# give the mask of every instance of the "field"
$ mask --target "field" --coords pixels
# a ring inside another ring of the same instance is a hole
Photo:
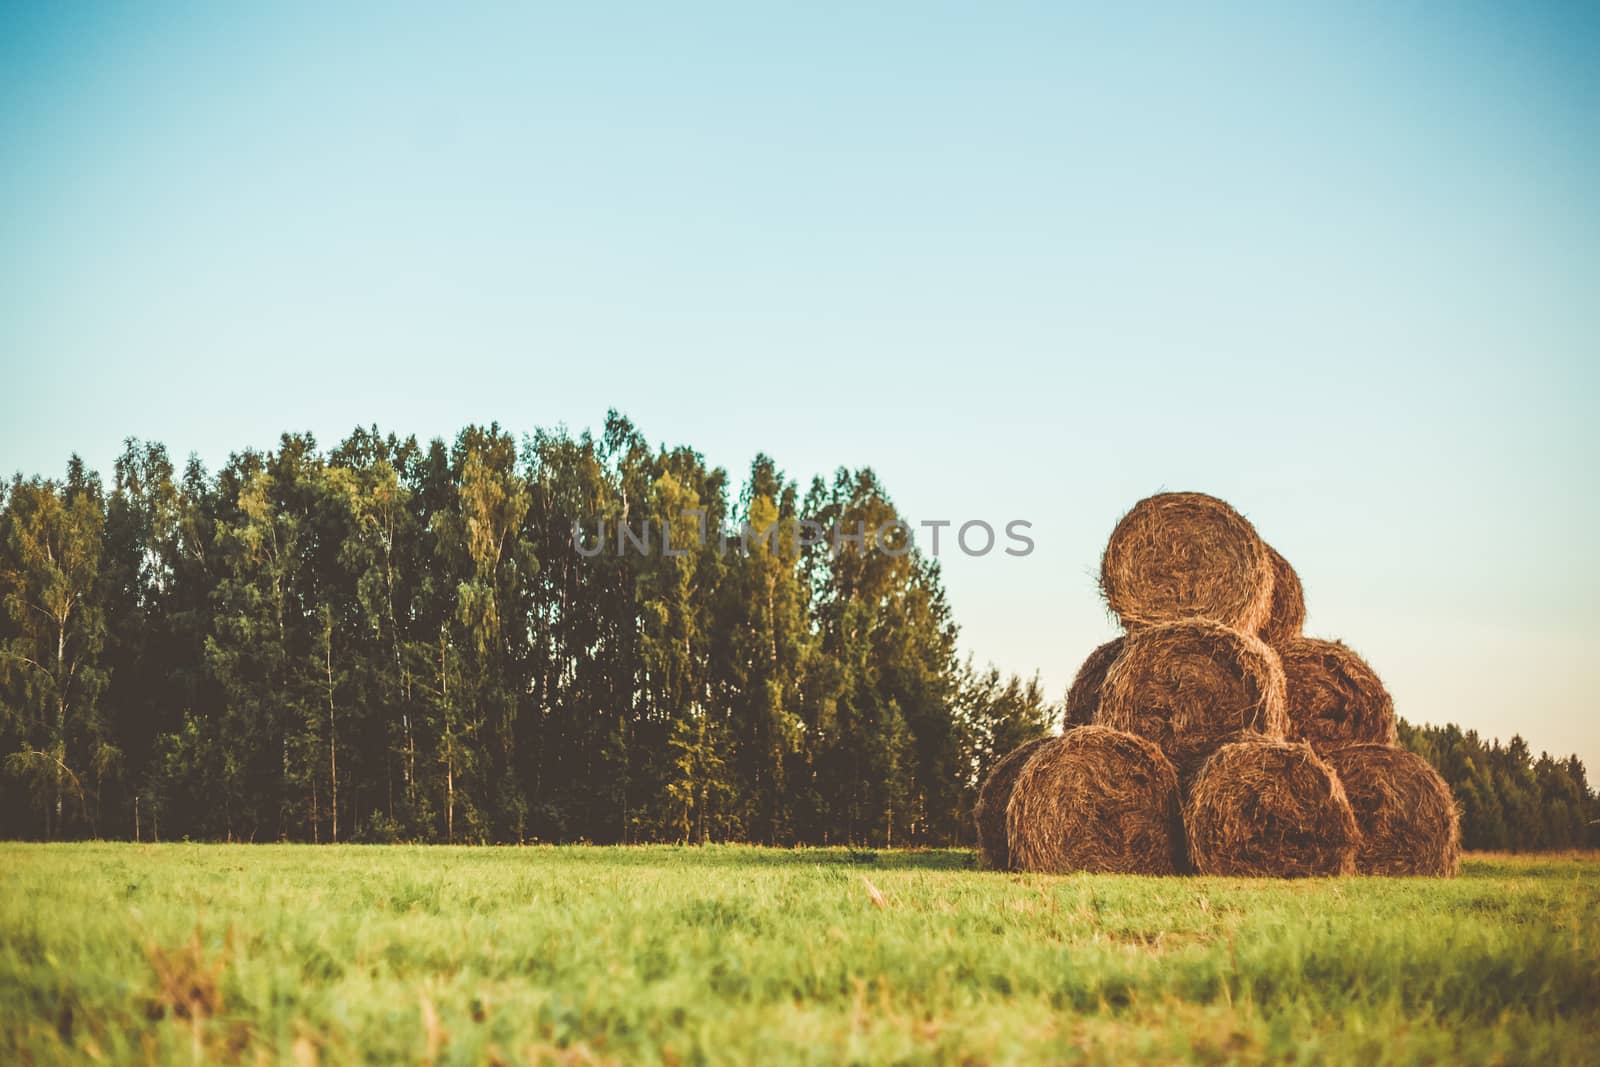
[[[964,1062],[1597,1062],[1600,1044],[1600,855],[1469,857],[1458,881],[1367,880],[1291,882],[1001,874],[975,871],[967,851],[853,853],[841,850],[363,847],[83,844],[0,844],[0,1062],[92,1062],[719,1063]]]

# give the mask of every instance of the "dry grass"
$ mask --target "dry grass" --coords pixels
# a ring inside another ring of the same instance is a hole
[[[1335,772],[1305,742],[1249,741],[1226,745],[1210,758],[1193,781],[1183,809],[1190,857],[1200,874],[1281,877],[1333,876],[1353,873],[1359,833],[1351,806]]]
[[[1064,727],[1069,727],[1093,724],[1099,704],[1101,689],[1107,672],[1118,657],[1124,644],[1124,638],[1119,637],[1096,648],[1084,661],[1071,684],[1066,699]]]
[[[1060,873],[1073,871],[1163,875],[1177,873],[1184,866],[1176,771],[1153,742],[1102,726],[1079,727],[1037,748],[1017,776],[1006,815],[1011,863],[1022,870]]]
[[[1271,544],[1265,546],[1271,561],[1273,578],[1270,612],[1267,620],[1258,635],[1270,645],[1275,647],[1301,636],[1306,614],[1303,586],[1294,568]]]
[[[1279,648],[1287,689],[1290,736],[1308,741],[1320,751],[1355,743],[1395,744],[1397,736],[1393,701],[1379,677],[1359,655],[1340,642],[1301,637],[1282,644]]]
[[[1256,637],[1207,620],[1194,619],[1142,628],[1127,635],[1121,654],[1108,670],[1102,689],[1096,722],[1154,740],[1186,780],[1219,746],[1245,735],[1279,739],[1286,735],[1285,682],[1276,654]]]
[[[1271,609],[1273,567],[1267,548],[1250,523],[1222,500],[1200,493],[1161,493],[1138,502],[1117,524],[1108,542],[1101,562],[1101,587],[1108,605],[1130,631],[1140,627],[1192,617],[1203,617],[1254,634],[1266,623]]]
[[[167,949],[153,943],[146,946],[146,952],[154,977],[155,991],[149,1002],[149,1015],[153,1018],[169,1016],[180,1019],[203,1019],[217,1016],[224,1008],[220,984],[227,962],[226,948],[213,959],[207,959],[198,927],[188,941],[176,948]]]
[[[1016,780],[1026,762],[1050,738],[1040,738],[1021,745],[1000,760],[982,784],[974,809],[974,816],[980,865],[993,870],[1006,870],[1011,868],[1007,830],[1007,809]]]
[[[1427,760],[1407,751],[1379,744],[1358,744],[1333,750],[1325,757],[1339,776],[1361,832],[1361,842],[1356,855],[1356,870],[1362,874],[1455,877],[1460,865],[1460,817],[1448,786]]]

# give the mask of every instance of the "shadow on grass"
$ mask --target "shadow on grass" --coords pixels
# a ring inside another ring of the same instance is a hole
[[[74,853],[103,862],[130,854],[177,859],[206,866],[221,865],[237,871],[249,858],[292,857],[298,864],[335,865],[362,857],[413,854],[418,860],[502,864],[508,861],[592,863],[610,866],[739,868],[770,868],[824,866],[941,871],[976,869],[976,855],[971,849],[857,849],[845,847],[770,847],[732,844],[682,845],[547,845],[343,844],[335,846],[300,843],[269,843],[253,844],[196,842],[140,843],[98,841],[43,844],[0,842],[0,850],[19,862],[53,853]]]
[[[1600,850],[1569,850],[1560,852],[1534,853],[1470,852],[1463,856],[1461,874],[1470,877],[1528,878],[1564,877],[1569,878],[1588,878],[1600,876]]]
[[[945,849],[883,850],[815,847],[783,848],[716,844],[699,846],[652,845],[636,846],[565,846],[535,847],[525,850],[532,859],[542,855],[558,856],[564,861],[592,862],[610,865],[673,866],[724,868],[758,868],[840,866],[864,869],[903,869],[939,871],[952,871],[976,868],[975,853],[966,849]],[[484,854],[504,856],[505,849],[483,849]]]

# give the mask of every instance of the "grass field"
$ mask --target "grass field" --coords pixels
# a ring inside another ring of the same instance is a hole
[[[0,844],[0,1062],[342,1062],[356,1060],[453,1063],[948,1062],[1598,1062],[1600,1043],[1600,856],[1470,857],[1458,881],[1348,880],[1295,882],[1008,875],[975,871],[967,851],[852,853],[838,850],[362,847],[82,844]]]

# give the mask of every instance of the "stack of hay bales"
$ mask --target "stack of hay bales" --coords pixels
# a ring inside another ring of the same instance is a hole
[[[1397,747],[1393,702],[1374,671],[1345,644],[1304,637],[1305,597],[1295,569],[1241,515],[1217,498],[1197,493],[1163,493],[1138,502],[1113,531],[1102,559],[1101,590],[1125,633],[1089,654],[1068,692],[1063,735],[1026,744],[1001,761],[982,787],[976,812],[980,853],[995,869],[1293,877],[1352,874],[1453,876],[1459,861],[1459,818],[1447,786],[1427,762]]]

